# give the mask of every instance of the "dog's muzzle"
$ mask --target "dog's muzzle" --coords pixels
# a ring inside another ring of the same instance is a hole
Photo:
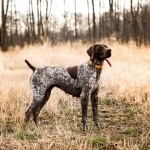
[[[108,58],[111,57],[111,49],[108,49],[106,53],[106,57]]]

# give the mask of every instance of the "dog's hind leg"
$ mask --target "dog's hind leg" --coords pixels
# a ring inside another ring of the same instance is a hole
[[[52,88],[49,88],[46,92],[44,98],[40,103],[36,109],[33,114],[33,119],[36,125],[38,126],[38,116],[41,110],[48,100],[50,96]]]
[[[30,119],[31,116],[39,106],[40,102],[39,102],[33,98],[33,100],[30,106],[26,112],[25,113],[25,122],[28,128],[28,123]]]

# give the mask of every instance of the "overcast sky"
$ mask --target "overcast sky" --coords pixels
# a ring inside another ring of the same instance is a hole
[[[64,0],[52,0],[52,14],[56,15],[57,16],[62,16],[62,15],[64,12]],[[76,4],[77,12],[84,13],[82,14],[87,14],[87,0],[76,0]],[[22,12],[26,13],[28,8],[28,1],[26,0],[14,0],[16,1],[18,10]],[[66,0],[66,11],[71,12],[69,13],[74,13],[74,0]],[[108,6],[108,1],[110,0],[101,0],[102,2],[101,7],[102,11],[106,10],[107,8],[107,11],[109,7]],[[97,11],[98,13],[99,0],[96,0],[94,1],[95,5],[95,11]],[[41,0],[43,1],[42,9],[43,7],[43,14],[44,12],[46,7],[45,0]],[[36,12],[36,0],[33,0],[33,2],[35,10]],[[90,4],[90,9],[92,13],[92,4],[90,0],[89,0]],[[50,2],[50,0],[49,0],[49,4]],[[19,6],[23,5],[22,6],[22,7]]]
[[[52,5],[51,14],[55,15],[56,16],[61,20],[61,17],[63,20],[64,6],[64,0],[52,0]],[[27,14],[29,7],[29,0],[12,0],[13,2],[13,13],[14,11],[14,3],[16,4],[16,8],[19,13],[20,11],[20,14]],[[77,12],[84,14],[84,15],[87,14],[87,0],[76,0],[76,6]],[[114,0],[114,2],[119,2],[119,6],[116,7],[121,10],[125,5],[125,8],[130,9],[130,0]],[[66,11],[69,13],[74,13],[74,0],[65,0],[66,2]],[[101,13],[102,13],[109,10],[109,0],[100,0],[101,3],[100,8]],[[95,7],[95,11],[98,15],[99,11],[99,0],[94,0]],[[35,15],[37,15],[37,0],[31,0],[33,1],[34,11]],[[45,14],[46,8],[45,10],[46,6],[45,0],[42,0],[42,13]],[[145,4],[145,3],[150,1],[150,0],[139,0],[141,2],[139,3]],[[90,4],[90,13],[92,13],[92,4],[91,0],[89,0]],[[138,1],[138,0],[133,0],[133,5],[136,5]],[[11,10],[11,6],[9,6],[9,11]],[[5,3],[8,1],[4,0],[4,4]],[[48,0],[49,2],[50,4],[50,0]],[[1,18],[0,16],[0,20],[1,22]],[[0,4],[1,5],[1,2]],[[1,6],[0,7],[1,9]]]
[[[64,11],[64,0],[52,0],[52,14],[56,15],[57,16],[61,17]],[[16,4],[17,10],[21,12],[22,13],[26,13],[28,9],[28,0],[12,0],[16,2]],[[84,13],[82,14],[87,14],[87,0],[76,0],[76,4],[77,12]],[[74,0],[65,0],[66,2],[66,10],[71,13],[72,12],[73,14],[74,10]],[[101,0],[101,7],[100,7],[102,12],[110,10],[109,9],[109,0]],[[121,9],[124,5],[124,1],[125,2],[125,6],[126,8],[130,8],[130,0],[113,0],[119,2],[120,6],[117,6]],[[94,0],[95,6],[95,12],[98,13],[99,11],[99,0]],[[46,7],[45,0],[42,0],[42,12],[45,13],[45,9]],[[36,1],[38,0],[33,0],[34,11],[35,10],[36,12]],[[92,12],[92,5],[91,0],[89,0],[90,4],[90,12]],[[140,2],[145,3],[146,1],[148,2],[149,0],[140,0]],[[134,5],[137,4],[138,0],[133,0]],[[50,2],[50,0],[49,0],[49,4]]]
[[[52,0],[52,13],[58,16],[62,15],[64,11],[64,0]],[[84,13],[82,14],[87,14],[87,0],[76,0],[76,4],[77,12]],[[17,7],[18,10],[22,12],[27,12],[28,6],[28,0],[15,0]],[[74,11],[74,0],[65,0],[66,2],[66,10],[73,13]],[[109,0],[100,0],[101,1],[101,5],[100,7],[102,12],[109,10]],[[121,8],[125,5],[126,8],[130,8],[130,0],[114,0],[114,2],[119,2],[119,6],[117,6]],[[94,0],[95,8],[95,12],[99,13],[99,0],[95,0]],[[42,6],[44,12],[46,7],[45,1],[46,0],[42,0]],[[150,0],[139,0],[141,2],[139,3],[144,3],[150,1]],[[33,0],[33,2],[35,10],[36,10],[36,1],[38,0]],[[90,4],[90,10],[92,13],[92,5],[91,0],[89,0]],[[133,4],[137,4],[138,0],[137,0],[133,0]],[[49,4],[50,2],[50,0],[49,0]]]

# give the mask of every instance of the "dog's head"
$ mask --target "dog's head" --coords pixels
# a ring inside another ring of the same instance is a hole
[[[92,46],[87,50],[88,55],[90,56],[90,60],[94,60],[95,58],[99,61],[101,62],[102,61],[106,59],[107,58],[111,57],[111,49],[109,49],[106,45],[102,44],[96,44]]]

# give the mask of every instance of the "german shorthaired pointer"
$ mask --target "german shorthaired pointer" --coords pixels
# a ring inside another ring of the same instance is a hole
[[[87,130],[88,129],[87,122],[87,109],[89,98],[91,98],[92,109],[93,113],[93,120],[96,126],[99,127],[98,120],[98,100],[99,84],[100,76],[102,69],[103,64],[105,59],[108,63],[109,63],[107,59],[111,56],[111,49],[109,49],[106,45],[102,44],[95,44],[88,49],[87,52],[90,57],[90,60],[78,66],[70,67],[54,67],[50,66],[42,68],[36,68],[33,66],[26,60],[25,61],[29,67],[33,70],[33,73],[30,79],[30,84],[33,91],[33,100],[30,107],[29,108],[26,112],[25,115],[25,121],[27,125],[28,123],[31,115],[33,114],[33,119],[36,125],[38,124],[38,120],[37,119],[40,112],[42,108],[50,97],[51,90],[55,87],[59,88],[65,92],[75,97],[81,97],[82,115],[83,130]]]

